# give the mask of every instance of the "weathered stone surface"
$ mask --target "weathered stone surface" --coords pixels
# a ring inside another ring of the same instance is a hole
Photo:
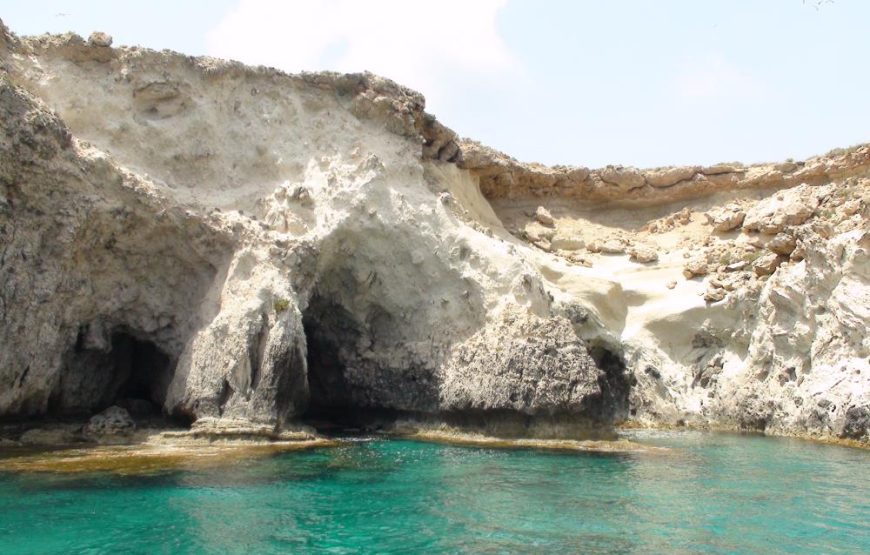
[[[728,232],[740,228],[744,221],[746,213],[737,206],[727,206],[707,214],[707,218],[713,226],[714,230],[720,232]]]
[[[0,26],[0,346],[0,379],[0,416],[85,416],[112,404],[191,419],[193,435],[281,438],[299,435],[299,420],[311,414],[372,409],[456,418],[561,419],[599,426],[627,419],[641,425],[680,423],[867,441],[865,411],[870,401],[867,197],[870,147],[863,145],[799,163],[653,169],[552,167],[523,163],[457,135],[423,111],[422,95],[373,74],[289,74],[217,60],[105,46],[70,35],[19,39]],[[67,443],[81,434],[33,429],[21,441]],[[559,216],[536,220],[535,207],[545,204]],[[696,216],[707,213],[715,230],[744,233],[715,234]]]
[[[820,202],[814,191],[808,185],[802,185],[791,189],[784,190],[760,203],[747,212],[743,225],[744,229],[774,235],[783,231],[788,226],[794,226],[802,224],[809,220]]]
[[[775,272],[776,269],[787,259],[773,252],[761,255],[753,264],[753,269],[756,275],[763,276],[769,275]]]
[[[91,417],[83,430],[85,437],[100,438],[104,436],[117,435],[129,435],[135,431],[136,425],[128,412],[124,409],[117,406],[112,406],[98,414]]]
[[[796,239],[791,235],[787,233],[779,233],[767,244],[767,248],[771,251],[779,255],[788,256],[795,250],[796,244]]]
[[[650,263],[658,260],[658,253],[651,247],[639,244],[635,244],[630,247],[627,252],[632,260],[642,263]]]
[[[113,40],[111,36],[103,32],[96,31],[91,34],[88,39],[88,44],[99,47],[111,47]]]
[[[422,96],[373,75],[310,74],[294,76],[212,60],[139,50],[114,49],[114,64],[127,68],[129,79],[103,80],[104,65],[68,63],[66,53],[88,55],[81,39],[43,37],[23,42],[32,58],[5,59],[13,74],[0,76],[0,184],[2,188],[0,283],[0,344],[21,346],[0,352],[0,415],[82,415],[114,403],[152,405],[171,415],[281,427],[300,419],[308,410],[350,407],[435,414],[480,406],[526,414],[570,413],[606,424],[623,413],[603,412],[600,370],[574,329],[553,312],[541,275],[518,251],[507,252],[492,232],[481,233],[488,206],[468,174],[461,172],[453,134],[422,112]],[[493,356],[479,371],[506,378],[502,384],[467,375],[465,358],[489,350]],[[94,435],[127,429],[114,408],[90,424]],[[538,330],[559,331],[549,343],[518,336]],[[538,392],[531,397],[525,372],[543,373]],[[505,341],[517,345],[508,358],[499,354]],[[330,144],[298,139],[324,133]],[[277,140],[293,128],[293,141]],[[263,109],[275,116],[263,122]]]
[[[709,272],[709,267],[706,260],[699,258],[691,258],[685,265],[683,269],[683,275],[688,279],[707,275]]]
[[[647,170],[644,174],[647,182],[653,187],[662,188],[670,187],[680,182],[691,179],[694,175],[700,171],[700,167],[671,167],[651,170]]]
[[[466,160],[460,164],[480,179],[481,190],[487,198],[498,199],[506,198],[511,199],[546,196],[578,198],[592,200],[675,202],[719,191],[749,189],[787,188],[804,184],[817,185],[840,179],[864,175],[870,168],[870,145],[864,145],[835,154],[810,159],[800,163],[751,165],[721,164],[703,168],[693,166],[637,170],[633,168],[611,167],[596,170],[559,166],[549,167],[538,164],[523,164],[504,154],[473,141],[462,139],[458,144]]]
[[[535,219],[543,225],[552,227],[554,224],[554,220],[552,216],[548,210],[542,206],[539,206],[535,212]]]
[[[701,173],[710,176],[740,172],[744,171],[742,164],[736,163],[720,163],[702,168]]]
[[[643,175],[636,168],[629,168],[608,166],[608,167],[600,171],[599,175],[600,179],[606,183],[616,185],[622,190],[627,192],[644,186],[646,181]]]

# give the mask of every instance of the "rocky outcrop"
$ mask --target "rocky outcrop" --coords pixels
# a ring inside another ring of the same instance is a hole
[[[746,166],[739,164],[721,164],[709,167],[673,167],[644,170],[629,167],[611,166],[597,170],[581,167],[553,166],[521,163],[501,153],[470,140],[462,140],[460,144],[461,158],[459,165],[478,177],[483,195],[493,199],[517,199],[527,197],[543,198],[552,197],[591,201],[648,202],[673,202],[726,190],[786,188],[804,183],[817,185],[853,176],[865,175],[870,168],[870,146],[865,145],[805,161],[780,164],[761,164]],[[723,220],[723,229],[729,225]]]
[[[0,413],[7,415],[87,414],[128,399],[153,404],[167,413],[200,421],[223,420],[286,424],[313,410],[377,409],[426,414],[501,409],[529,415],[574,414],[579,420],[611,423],[599,399],[613,398],[604,374],[564,316],[555,313],[537,271],[507,239],[470,177],[458,169],[450,132],[422,112],[422,96],[373,75],[314,74],[295,76],[213,60],[110,46],[104,37],[89,42],[67,35],[16,41],[15,56],[4,55],[0,108],[3,112],[2,182],[2,341],[11,348],[0,353]],[[536,331],[559,330],[560,338],[538,339]]]
[[[867,190],[870,147],[864,146],[798,163],[653,169],[548,167],[522,163],[458,136],[425,112],[422,95],[372,74],[289,74],[222,61],[113,45],[108,35],[17,38],[0,25],[0,340],[0,416],[91,415],[116,405],[136,415],[161,412],[195,422],[195,431],[277,437],[310,415],[377,411],[466,422],[506,419],[526,425],[548,421],[590,429],[626,422],[762,429],[768,432],[866,438],[868,382]]]

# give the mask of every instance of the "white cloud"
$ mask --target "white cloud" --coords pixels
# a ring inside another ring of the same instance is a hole
[[[480,73],[498,73],[512,70],[517,64],[496,28],[496,16],[508,0],[442,0],[436,3],[407,0],[289,0],[241,0],[206,37],[210,55],[235,59],[247,63],[273,66],[289,72],[330,69],[347,72],[369,70],[421,91],[430,98],[448,94],[450,87],[445,85],[457,72]]]
[[[748,72],[729,62],[720,56],[711,56],[687,65],[681,74],[677,76],[673,83],[674,90],[679,97],[688,100],[722,100],[726,99],[749,100],[757,100],[767,95],[767,86],[759,79]]]

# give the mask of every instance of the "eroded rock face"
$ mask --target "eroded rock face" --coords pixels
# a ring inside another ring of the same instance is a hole
[[[133,406],[153,404],[168,413],[202,421],[244,421],[280,425],[299,419],[312,407],[380,409],[429,414],[470,409],[573,414],[604,423],[613,422],[618,411],[603,412],[598,367],[571,326],[555,314],[537,271],[509,241],[471,178],[452,164],[460,158],[451,132],[423,113],[421,96],[378,77],[324,74],[291,76],[226,63],[132,49],[112,49],[100,36],[86,43],[71,35],[14,41],[18,59],[4,55],[0,108],[3,112],[2,175],[2,277],[3,344],[17,346],[0,354],[0,415],[89,414],[120,402]],[[557,337],[535,339],[555,329]]]
[[[103,153],[77,144],[59,118],[4,75],[0,77],[0,122],[4,137],[0,154],[0,234],[2,238],[0,310],[4,324],[0,331],[4,347],[0,352],[0,375],[4,376],[0,405],[6,414],[75,413],[97,409],[123,385],[113,380],[130,371],[130,355],[121,353],[125,348],[112,342],[119,335],[147,343],[170,360],[180,354],[187,336],[197,324],[195,307],[216,275],[216,267],[230,251],[227,240],[209,230],[178,206],[169,206],[148,183],[114,165]]]
[[[452,411],[511,411],[533,415],[573,413],[605,423],[615,417],[624,417],[625,407],[621,406],[616,382],[624,379],[619,370],[612,376],[607,376],[604,368],[591,358],[585,342],[578,337],[569,321],[564,318],[543,319],[511,312],[496,326],[488,327],[457,348],[446,370],[446,379],[441,394],[443,408]],[[607,381],[612,377],[614,385]]]
[[[743,225],[747,230],[773,235],[781,233],[788,226],[793,226],[805,223],[813,214],[819,203],[818,191],[805,184],[786,190],[771,197],[760,203],[747,213]]]
[[[601,427],[620,422],[719,426],[867,441],[868,370],[868,196],[870,147],[862,146],[796,164],[640,169],[617,166],[597,170],[524,164],[458,136],[425,112],[422,95],[371,74],[283,74],[274,70],[134,48],[114,48],[108,35],[17,38],[0,25],[0,345],[0,416],[92,415],[115,405],[144,413],[163,411],[218,430],[276,430],[316,412],[374,410],[450,418],[540,419]]]
[[[763,164],[748,166],[737,164],[723,164],[707,167],[678,167],[641,170],[633,168],[609,167],[598,170],[560,166],[548,167],[537,164],[523,164],[502,153],[470,140],[460,140],[459,145],[462,157],[458,164],[479,178],[483,194],[491,199],[548,198],[566,198],[590,201],[630,201],[675,202],[728,190],[794,187],[801,184],[817,185],[844,178],[863,175],[870,169],[870,147],[865,145],[834,154],[789,164]],[[723,227],[740,225],[734,219],[723,221]]]

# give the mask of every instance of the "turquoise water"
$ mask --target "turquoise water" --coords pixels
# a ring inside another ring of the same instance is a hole
[[[460,447],[395,440],[358,441],[347,446],[244,460],[225,467],[142,476],[0,473],[0,551],[7,553],[709,553],[870,553],[870,452],[781,439],[695,433],[637,433],[637,441],[674,448],[668,455],[610,455]]]

